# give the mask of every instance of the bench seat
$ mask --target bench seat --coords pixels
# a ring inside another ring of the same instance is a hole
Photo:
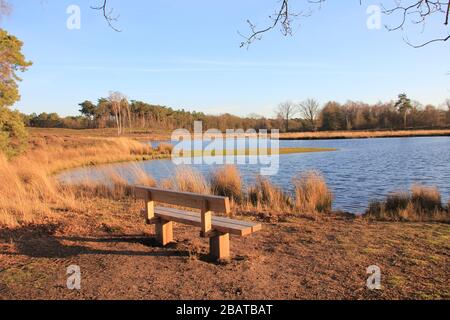
[[[216,230],[223,233],[228,233],[239,236],[247,236],[257,231],[261,230],[261,224],[227,218],[226,217],[212,216],[211,225],[212,229]],[[201,214],[195,212],[164,207],[155,207],[155,216],[167,221],[172,221],[185,224],[201,227]]]

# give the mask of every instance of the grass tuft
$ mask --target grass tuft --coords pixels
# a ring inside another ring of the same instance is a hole
[[[158,153],[160,154],[169,155],[171,154],[173,149],[173,145],[168,143],[160,143],[157,148]]]
[[[290,197],[286,194],[279,188],[275,186],[266,178],[258,176],[256,180],[255,184],[249,188],[248,194],[248,198],[252,206],[258,209],[275,210],[281,212],[290,212],[292,209],[292,201]]]
[[[181,166],[176,169],[174,175],[170,180],[166,180],[164,183],[171,189],[179,191],[198,193],[205,194],[211,194],[211,190],[209,185],[201,173],[194,169],[190,167],[186,166]]]
[[[221,196],[225,196],[237,202],[241,201],[243,196],[242,185],[241,177],[238,169],[233,165],[227,165],[218,169],[217,169],[210,174],[210,182],[212,193]]]
[[[419,185],[414,185],[409,192],[402,191],[390,193],[384,201],[376,200],[371,202],[366,213],[368,217],[372,219],[394,221],[450,221],[450,203],[445,209],[442,203],[441,195],[439,191],[436,187],[430,187]]]
[[[320,173],[316,171],[307,171],[296,176],[293,180],[295,188],[295,208],[303,214],[322,213],[326,213],[330,212],[332,208],[333,196],[324,179]]]

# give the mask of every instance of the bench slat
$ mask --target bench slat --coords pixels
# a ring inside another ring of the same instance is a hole
[[[255,232],[259,231],[262,229],[262,225],[259,223],[255,223],[247,221],[232,219],[224,217],[217,216],[213,216],[213,220],[246,227],[251,227],[252,229],[252,233]],[[185,211],[173,208],[168,208],[164,207],[164,211],[165,210],[177,213],[181,213],[186,215],[190,215],[194,216],[199,214],[196,213],[191,211]]]
[[[211,195],[203,195],[194,193],[173,191],[164,189],[141,186],[136,186],[134,187],[137,198],[145,199],[150,194],[153,201],[174,205],[177,205],[201,210],[206,200],[208,203],[209,210],[221,213],[230,213],[230,205],[228,197],[223,197]]]
[[[170,208],[160,207],[155,207],[155,215],[165,220],[177,222],[191,225],[201,227],[201,219],[200,214],[193,212],[179,210]],[[236,220],[212,216],[212,227],[213,229],[223,233],[228,233],[240,236],[245,236],[250,234],[254,232],[253,227],[259,230],[257,225],[252,226],[236,223]]]

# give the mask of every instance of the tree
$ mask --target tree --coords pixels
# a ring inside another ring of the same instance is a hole
[[[97,110],[97,106],[95,104],[88,100],[85,100],[85,101],[79,104],[79,105],[81,108],[79,111],[79,112],[90,120],[94,120]]]
[[[286,101],[286,102],[279,104],[277,108],[276,109],[276,115],[284,121],[285,131],[288,132],[289,130],[289,120],[296,114],[298,110],[296,105],[290,101]]]
[[[117,130],[118,135],[121,135],[123,132],[123,100],[126,99],[125,95],[117,91],[111,91],[108,99],[111,105],[111,110],[115,118]]]
[[[122,113],[126,113],[128,120],[128,124],[130,132],[131,132],[132,125],[131,120],[131,112],[130,105],[127,99],[128,98],[123,97],[120,103],[120,108],[121,106]]]
[[[21,51],[23,43],[14,36],[9,34],[4,30],[0,28],[0,107],[7,107],[11,106],[20,99],[17,82],[21,81],[21,80],[17,73],[26,71],[27,69],[32,63],[26,60]]]
[[[402,115],[403,115],[404,127],[405,129],[407,126],[407,116],[409,112],[413,109],[413,107],[410,100],[405,93],[399,94],[398,99],[398,100],[395,104],[395,106]]]
[[[450,99],[447,99],[446,102],[447,107],[446,118],[446,125],[450,125]]]
[[[345,116],[343,112],[340,104],[336,102],[330,101],[324,107],[321,113],[321,123],[322,121],[321,130],[341,130],[345,128]]]
[[[28,134],[24,124],[24,120],[19,112],[10,110],[1,106],[0,111],[0,152],[2,152],[9,158],[16,155],[20,153],[25,149],[27,142],[27,138]]]
[[[319,103],[314,99],[310,98],[309,98],[299,104],[299,108],[301,116],[307,121],[309,125],[312,130],[316,130],[316,122],[320,107]]]
[[[21,51],[23,43],[14,36],[9,34],[4,30],[0,28],[0,152],[4,153],[9,157],[13,156],[21,152],[25,148],[27,133],[25,127],[24,120],[18,111],[12,111],[8,108],[20,99],[17,82],[21,80],[16,73],[26,71],[31,64],[25,58]],[[0,5],[0,10],[3,10],[3,1]]]

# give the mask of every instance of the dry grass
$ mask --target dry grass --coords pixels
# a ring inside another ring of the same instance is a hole
[[[210,183],[212,191],[215,195],[225,196],[237,202],[241,201],[243,196],[242,185],[241,177],[239,171],[235,166],[231,165],[227,165],[223,167],[216,170],[210,174]]]
[[[293,207],[291,198],[279,188],[273,185],[267,178],[261,177],[257,177],[255,184],[250,187],[248,193],[248,199],[251,205],[258,210],[274,210],[280,212],[291,212]]]
[[[55,212],[62,212],[70,210],[77,210],[77,191],[59,184],[53,174],[64,169],[110,162],[150,159],[160,156],[150,146],[128,138],[106,138],[79,136],[53,135],[40,131],[30,137],[30,149],[23,155],[8,161],[0,154],[0,176],[2,180],[0,187],[0,226],[15,226],[48,221],[55,218]],[[114,198],[130,192],[125,186],[126,182],[123,178],[111,175],[108,187],[96,185],[94,189],[93,182],[85,183],[85,190],[91,190],[95,189],[97,194],[106,194]],[[149,177],[139,172],[135,174],[141,179],[140,184],[153,185],[154,181]],[[116,187],[113,193],[109,188],[112,184]]]
[[[41,135],[64,136],[79,137],[87,137],[85,136],[100,138],[108,138],[117,136],[117,128],[89,129],[84,129],[80,130],[76,129],[58,128],[28,128],[29,132],[34,136]],[[128,129],[123,134],[123,136],[129,138],[134,139],[145,142],[152,141],[165,141],[170,140],[171,135],[171,131],[167,130],[157,129],[148,129],[144,130],[140,129],[132,129],[130,133]]]
[[[293,179],[293,181],[295,188],[295,205],[296,209],[303,213],[309,214],[330,212],[332,208],[333,196],[324,179],[320,173],[316,171],[307,171],[309,172],[302,173]]]
[[[175,170],[174,175],[171,179],[168,179],[162,182],[163,187],[174,190],[180,191],[197,193],[206,194],[211,194],[211,189],[209,185],[203,175],[194,169],[190,167],[186,166],[180,166]]]
[[[435,187],[430,187],[418,185],[414,185],[409,192],[401,191],[390,193],[384,201],[373,201],[371,202],[367,211],[367,216],[373,219],[393,221],[450,221],[450,205],[445,209],[442,203],[440,191]]]
[[[364,138],[398,137],[430,136],[450,136],[450,129],[443,130],[409,130],[387,131],[330,131],[308,132],[280,133],[280,139],[326,139],[341,139]]]
[[[35,162],[23,159],[18,163],[12,163],[6,160],[4,156],[0,155],[0,175],[2,179],[0,186],[0,225],[14,227],[20,225],[45,221],[52,220],[54,211],[76,210],[76,203],[74,195],[71,191],[60,186],[53,178],[49,177],[45,169]]]
[[[37,136],[32,136],[30,143],[32,147],[22,158],[39,163],[44,166],[46,170],[52,173],[66,169],[71,168],[88,165],[95,165],[105,163],[150,159],[158,156],[158,153],[149,145],[127,138],[102,138],[92,137],[39,135]]]
[[[166,155],[171,155],[173,149],[173,145],[168,143],[160,143],[157,148],[158,153]]]
[[[121,200],[127,197],[134,196],[134,190],[132,186],[136,184],[152,187],[157,185],[156,180],[151,175],[144,171],[141,167],[135,165],[128,171],[126,176],[122,173],[111,169],[102,173],[101,179],[94,180],[88,176],[84,177],[81,181],[73,184],[69,183],[65,187],[73,192],[78,197],[100,197],[117,200]]]

